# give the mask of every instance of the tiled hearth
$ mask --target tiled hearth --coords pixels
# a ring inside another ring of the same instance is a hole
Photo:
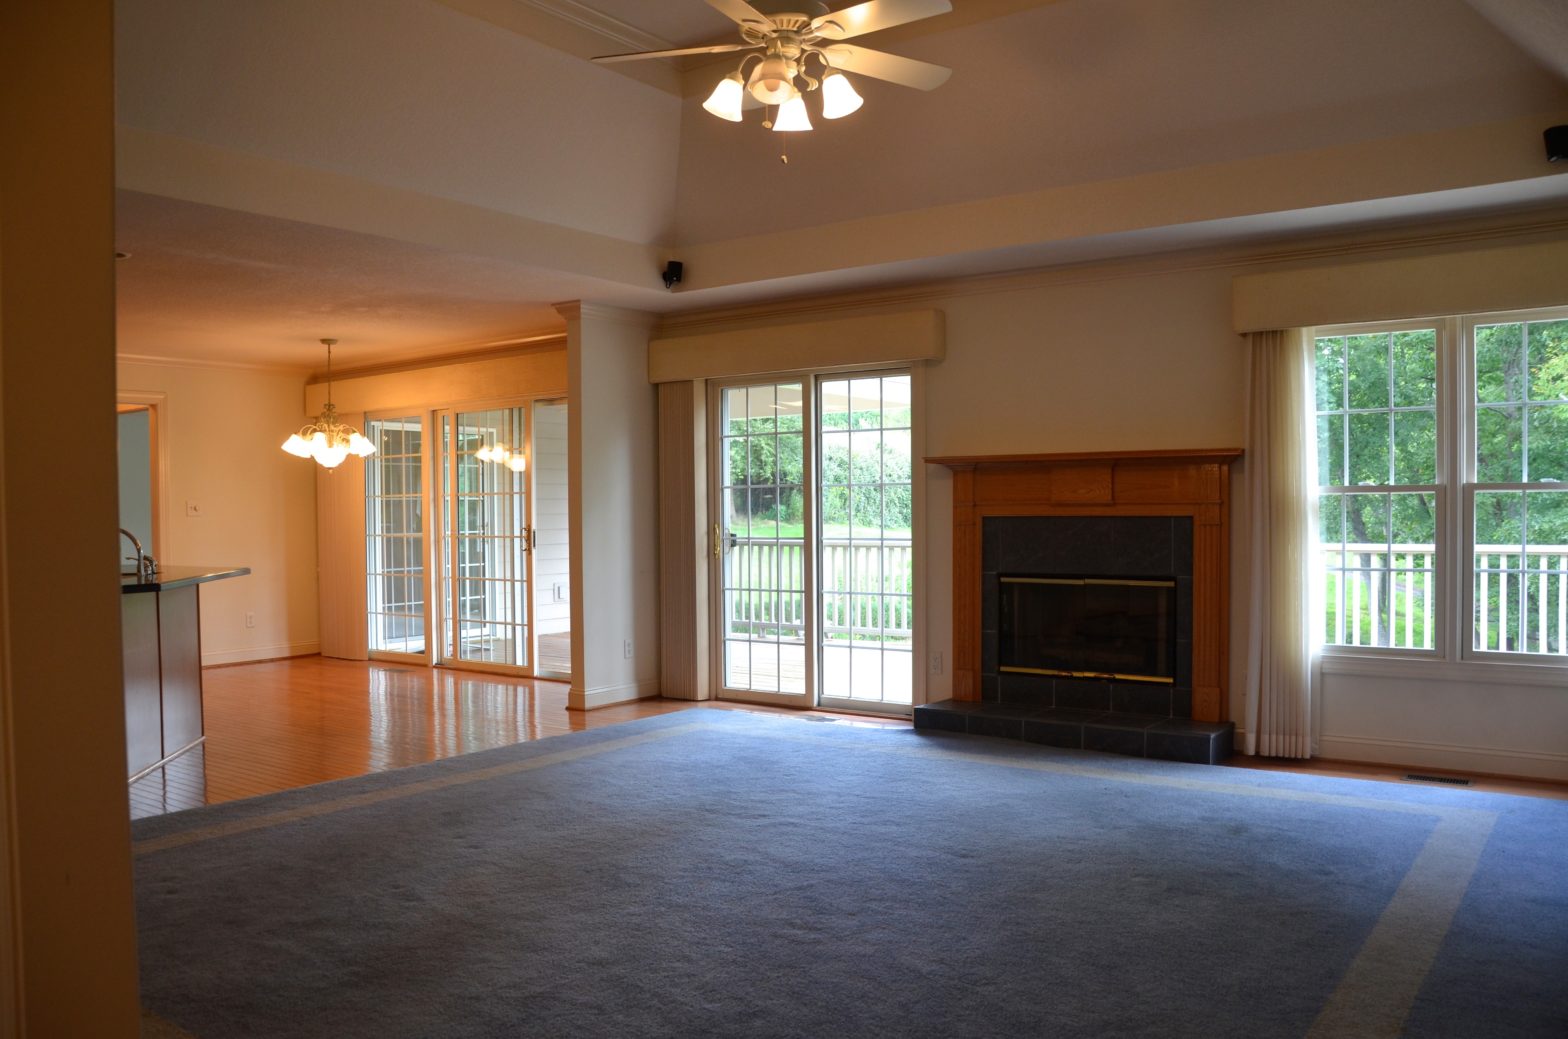
[[[1227,759],[1233,751],[1233,722],[1201,722],[1188,719],[1115,712],[1088,711],[1014,704],[949,700],[914,708],[914,725],[917,730],[957,732],[1015,739],[1057,747],[1092,750],[1158,759],[1215,764]]]

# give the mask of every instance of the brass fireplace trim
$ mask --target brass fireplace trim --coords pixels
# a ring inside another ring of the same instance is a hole
[[[1173,579],[1122,579],[1076,578],[1011,577],[999,577],[1000,583],[1064,585],[1085,586],[1124,586],[1147,587],[1177,587],[1177,582]]]
[[[1065,670],[1059,669],[1044,669],[1004,665],[999,667],[999,672],[1097,679],[1126,680],[1166,684],[1174,684],[1174,679],[1170,677],[1108,672]]]

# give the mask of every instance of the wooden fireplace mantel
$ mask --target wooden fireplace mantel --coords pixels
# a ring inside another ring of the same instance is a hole
[[[927,457],[926,463],[942,465],[954,471],[953,508],[953,698],[979,701],[982,564],[981,523],[988,516],[1190,516],[1193,521],[1192,718],[1202,721],[1224,721],[1228,712],[1227,680],[1229,639],[1229,472],[1241,449],[1211,449]]]

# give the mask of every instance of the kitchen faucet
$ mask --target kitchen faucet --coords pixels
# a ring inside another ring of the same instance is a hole
[[[120,535],[129,538],[137,554],[133,557],[124,557],[128,560],[134,560],[136,564],[136,575],[143,581],[152,581],[156,576],[156,562],[150,555],[146,554],[137,537],[130,531],[124,528],[119,528]]]

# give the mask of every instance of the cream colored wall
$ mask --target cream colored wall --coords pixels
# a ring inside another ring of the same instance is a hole
[[[1230,330],[1230,270],[1217,268],[1132,275],[1116,269],[1041,277],[1035,284],[1010,291],[951,296],[939,301],[947,320],[947,359],[926,369],[926,448],[928,456],[1243,446],[1246,361],[1241,338]],[[924,614],[928,654],[941,653],[944,672],[927,676],[927,701],[951,696],[952,624],[952,479],[946,467],[928,466],[925,560],[929,593]],[[1245,660],[1243,613],[1235,604],[1245,585],[1243,502],[1238,481],[1232,492],[1231,716],[1241,718],[1240,679]]]
[[[658,694],[658,486],[656,393],[646,378],[650,316],[615,309],[567,304],[560,308],[568,323],[569,433],[568,457],[570,533],[573,552],[570,560],[573,676],[568,706],[585,709]]]
[[[313,653],[318,649],[314,465],[278,450],[285,437],[305,422],[304,374],[124,362],[117,367],[120,391],[162,393],[167,397],[160,432],[168,444],[168,512],[162,533],[164,564],[250,566],[252,575],[204,585],[201,591],[203,663],[225,663]],[[187,502],[198,506],[200,516],[188,515]],[[246,627],[246,613],[254,614],[254,627]]]

